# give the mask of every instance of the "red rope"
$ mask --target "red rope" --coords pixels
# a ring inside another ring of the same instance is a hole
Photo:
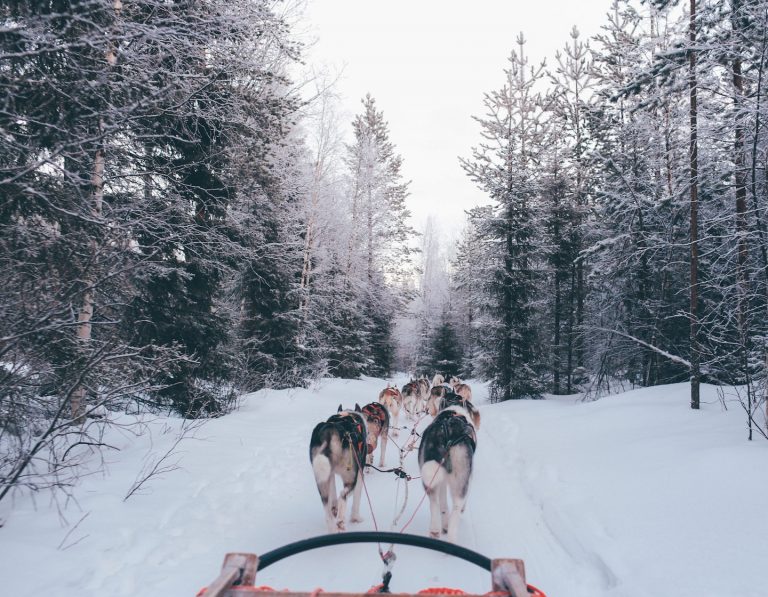
[[[368,502],[375,531],[379,531],[370,496],[364,478],[363,468],[360,462],[359,455],[353,450],[360,471],[362,485]],[[428,414],[425,411],[416,421],[411,431],[410,446],[406,444],[406,450],[401,449],[401,468],[405,453],[413,449],[417,435],[416,429],[421,420]],[[424,494],[414,510],[411,516],[399,532],[402,534],[413,521],[419,509],[427,497],[426,488]],[[378,552],[385,566],[389,566],[389,562],[381,547],[381,543],[378,543]],[[445,459],[445,456],[439,463],[427,487],[431,489],[432,484]]]
[[[411,430],[410,437],[406,443],[405,447],[400,449],[401,453],[401,461],[403,457],[404,459],[404,455],[414,449],[416,441],[418,437],[416,430],[420,421],[427,415],[424,413],[416,420]]]
[[[407,527],[411,524],[414,519],[416,514],[428,495],[427,490],[432,488],[432,484],[444,461],[445,457],[440,461],[433,475],[421,499],[414,510],[414,511],[410,518],[402,528],[399,532],[403,533]]]
[[[359,469],[359,473],[362,484],[369,506],[369,508],[376,533],[379,531],[371,499],[365,481],[364,469],[361,464],[358,453],[353,450]],[[377,542],[379,554],[384,564],[387,565],[388,561],[379,542]]]
[[[364,468],[361,464],[358,453],[354,449],[353,451],[359,468],[358,468],[361,481],[368,503],[374,525],[374,527],[377,532],[379,531],[377,523],[373,509],[372,504],[365,480]]]
[[[402,449],[398,443],[393,437],[393,436],[388,434],[387,438],[388,436],[389,441],[392,441],[398,449],[399,450],[402,452]]]

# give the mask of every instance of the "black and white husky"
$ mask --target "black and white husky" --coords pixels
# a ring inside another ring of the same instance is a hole
[[[470,409],[470,413],[477,412],[471,404],[471,399],[465,399],[465,397],[454,392],[448,386],[441,385],[432,388],[427,402],[426,411],[434,418],[439,412],[451,406],[459,406]]]
[[[464,406],[450,406],[439,412],[433,421],[423,433],[418,455],[422,482],[430,501],[430,535],[438,539],[441,531],[447,534],[447,540],[455,543],[457,539],[459,518],[465,507],[473,465],[473,458],[476,447],[476,431],[479,427],[480,419],[479,413],[471,404]],[[451,495],[451,510],[449,515],[447,493],[449,488]]]
[[[360,504],[363,469],[367,456],[367,438],[366,421],[358,405],[352,410],[342,410],[341,404],[337,413],[315,427],[312,433],[310,445],[310,459],[323,506],[329,533],[345,531],[346,502],[349,494],[353,493],[351,522],[360,522]],[[336,475],[342,479],[342,491],[337,498]]]

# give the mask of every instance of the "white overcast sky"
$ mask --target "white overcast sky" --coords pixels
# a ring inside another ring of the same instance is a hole
[[[483,114],[482,93],[501,87],[506,60],[522,30],[532,65],[546,59],[551,66],[555,52],[566,44],[574,24],[585,38],[600,31],[612,0],[477,0],[460,2],[453,0],[308,0],[305,12],[305,26],[317,41],[305,51],[306,63],[343,73],[335,87],[350,121],[361,109],[360,99],[370,92],[389,124],[391,139],[404,159],[404,177],[411,180],[409,204],[415,227],[421,230],[428,214],[436,215],[444,230],[454,232],[463,226],[464,210],[487,201],[460,168],[457,156],[468,157],[480,139],[478,124],[470,117]]]

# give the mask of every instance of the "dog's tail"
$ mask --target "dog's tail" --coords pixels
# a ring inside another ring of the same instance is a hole
[[[333,426],[327,423],[320,423],[314,428],[310,443],[310,459],[315,477],[318,484],[324,483],[330,479],[332,475],[332,464],[329,457],[329,449],[332,445],[334,436]]]
[[[312,460],[312,466],[317,484],[325,483],[331,477],[332,471],[331,463],[328,457],[321,452],[325,448],[324,444]]]
[[[421,477],[425,490],[429,491],[442,485],[445,480],[445,470],[440,463],[434,460],[425,461],[421,468]]]

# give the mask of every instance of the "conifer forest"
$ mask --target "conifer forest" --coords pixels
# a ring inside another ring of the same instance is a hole
[[[698,408],[699,383],[739,386],[749,436],[766,436],[756,416],[765,411],[768,385],[768,0],[612,0],[600,33],[586,38],[575,28],[543,65],[529,59],[525,37],[511,30],[507,63],[494,88],[477,91],[484,110],[474,115],[477,142],[445,168],[459,168],[485,194],[486,202],[467,211],[462,233],[450,236],[431,219],[424,227],[411,220],[412,195],[385,105],[367,94],[351,122],[341,123],[331,81],[297,77],[305,52],[294,25],[298,2],[269,0],[0,0],[0,502],[16,488],[68,487],[84,460],[111,449],[104,441],[105,412],[173,414],[195,420],[228,414],[245,392],[306,386],[320,377],[352,378],[442,374],[489,381],[492,401],[581,393],[592,400],[622,389],[691,380],[691,407]]]

